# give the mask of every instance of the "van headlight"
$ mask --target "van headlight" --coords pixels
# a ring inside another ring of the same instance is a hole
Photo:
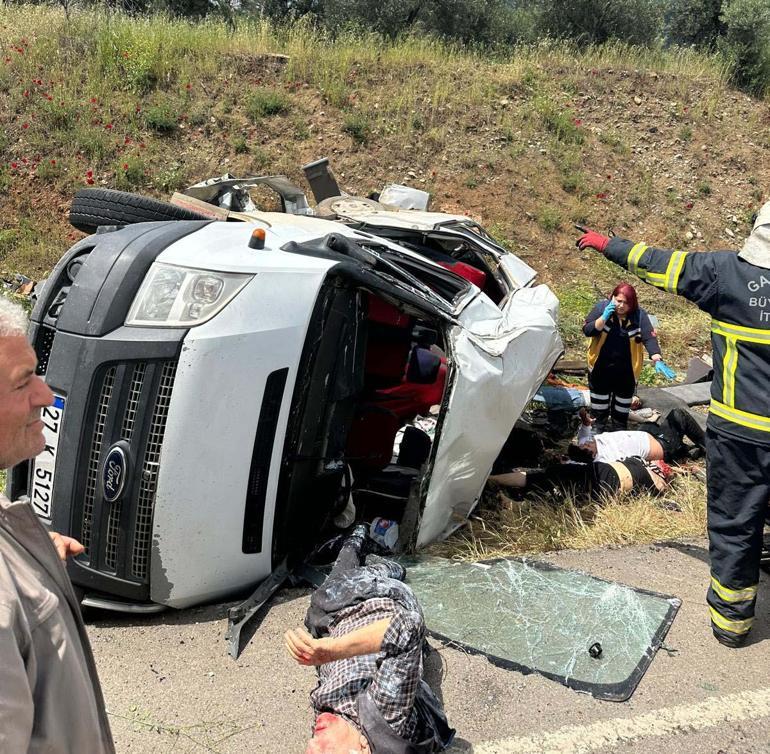
[[[186,327],[199,325],[209,320],[224,308],[252,278],[251,274],[217,272],[158,263],[154,263],[145,278],[130,308],[126,321],[129,326]]]

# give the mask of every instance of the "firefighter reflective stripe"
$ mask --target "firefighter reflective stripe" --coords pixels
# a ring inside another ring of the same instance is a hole
[[[665,290],[671,293],[677,294],[677,286],[687,254],[686,252],[674,251],[670,259],[665,274]]]
[[[712,402],[716,414],[728,420],[749,428],[758,429],[762,431],[770,431],[770,420],[766,417],[735,409],[735,378],[738,362],[738,353],[737,344],[741,342],[754,343],[762,345],[770,345],[770,329],[753,328],[713,319],[711,327],[712,333],[724,337],[726,346],[723,361],[722,380],[723,384],[722,405],[717,401]],[[726,409],[730,411],[730,416],[725,413]]]
[[[658,288],[665,288],[666,278],[665,273],[656,273],[643,270],[640,270],[638,274],[639,277],[647,280],[647,282]]]
[[[644,274],[643,270],[640,275],[640,272],[638,268],[638,263],[641,257],[648,247],[642,241],[633,246],[627,257],[627,269],[641,278]]]
[[[735,377],[738,359],[737,340],[734,336],[729,336],[725,338],[726,344],[726,349],[723,361],[723,402],[729,407],[735,407]]]
[[[770,432],[770,417],[763,416],[740,410],[725,404],[712,398],[710,405],[710,410],[715,415],[726,420],[748,428],[766,432]]]
[[[727,337],[732,336],[738,340],[761,344],[766,344],[770,345],[770,330],[767,329],[753,328],[737,325],[713,319],[711,329],[713,333]]]
[[[741,620],[732,620],[727,618],[722,615],[714,608],[710,606],[709,608],[711,616],[711,620],[716,627],[728,632],[738,634],[744,634],[749,632],[752,626],[753,621],[753,617]]]
[[[738,590],[734,590],[724,586],[713,576],[711,578],[711,584],[714,591],[724,602],[730,603],[734,603],[753,600],[757,594],[757,585],[748,587]]]

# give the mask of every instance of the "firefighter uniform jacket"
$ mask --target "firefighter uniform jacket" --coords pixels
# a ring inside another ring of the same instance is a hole
[[[770,445],[770,270],[752,265],[733,252],[723,251],[706,253],[663,250],[615,237],[611,239],[605,252],[607,257],[656,287],[684,296],[712,316],[711,326],[714,374],[708,423],[709,428],[718,434],[764,445]]]

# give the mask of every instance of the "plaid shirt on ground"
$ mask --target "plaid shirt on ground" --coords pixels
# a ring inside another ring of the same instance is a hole
[[[315,713],[330,712],[343,716],[360,729],[357,703],[358,696],[365,689],[385,719],[397,734],[409,740],[415,740],[419,721],[413,705],[422,675],[422,649],[425,630],[422,614],[416,599],[408,608],[389,598],[378,596],[339,611],[329,633],[331,637],[341,636],[385,618],[392,618],[379,653],[355,657],[328,663],[320,667],[318,685],[310,695]]]

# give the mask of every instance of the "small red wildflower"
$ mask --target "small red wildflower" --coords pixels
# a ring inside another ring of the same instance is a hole
[[[26,122],[22,124],[22,128],[24,129],[28,129],[29,127],[29,123]]]
[[[141,108],[140,106],[136,106],[135,111],[137,114],[141,112]]]
[[[91,99],[90,97],[90,103],[92,104],[96,104],[98,101],[96,97],[92,97]]]
[[[94,179],[92,178],[87,178],[85,182],[89,185],[94,185]]]
[[[112,123],[108,123],[104,126],[106,130],[112,130],[113,126],[113,124]]]
[[[56,161],[55,159],[51,159],[50,162],[51,165],[54,166],[56,165]]]
[[[13,170],[17,169],[18,167],[18,163],[14,162],[11,162],[10,164],[10,168]]]
[[[607,193],[605,192],[600,192],[596,194],[596,198],[601,199],[606,199],[607,197]]]
[[[582,120],[578,118],[574,118],[576,119],[573,119],[573,124],[578,127],[580,127],[582,124]]]
[[[687,202],[685,206],[687,210],[688,209],[692,209],[693,207],[693,202]]]
[[[129,169],[129,164],[127,163],[123,163],[123,170],[126,171]]]
[[[132,139],[130,137],[126,136],[124,139],[124,144],[127,145],[131,144],[132,143]]]
[[[188,91],[192,89],[192,85],[189,83],[187,83],[185,88],[186,88]]]
[[[90,169],[86,171],[86,178],[93,178],[93,170]]]
[[[21,161],[22,161],[23,164],[28,164],[28,159],[25,157],[23,157]]]
[[[29,96],[29,90],[25,90],[23,93],[24,98]]]

